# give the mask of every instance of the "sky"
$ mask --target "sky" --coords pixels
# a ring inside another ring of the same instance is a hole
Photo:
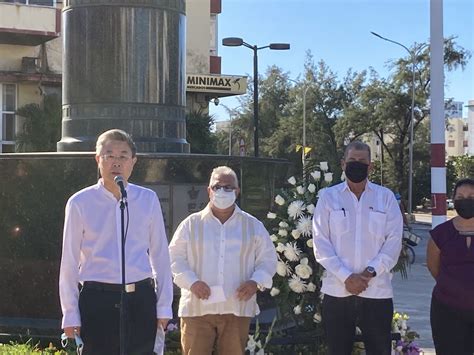
[[[295,79],[302,76],[307,49],[311,51],[315,62],[322,59],[341,80],[349,68],[359,72],[372,66],[382,77],[388,77],[391,73],[387,65],[388,61],[409,55],[403,48],[370,35],[371,31],[401,43],[410,48],[414,43],[423,43],[429,41],[430,31],[430,0],[222,0],[222,12],[218,17],[218,36],[219,40],[218,55],[222,57],[222,75],[244,75],[253,76],[253,51],[244,47],[224,47],[221,43],[224,37],[241,37],[246,42],[252,45],[264,46],[270,43],[290,43],[291,49],[287,51],[278,51],[263,49],[258,51],[258,69],[260,74],[264,73],[269,66],[276,65],[290,74],[290,78]],[[474,55],[474,0],[443,0],[443,10],[444,20],[443,29],[444,37],[457,36],[456,42]],[[445,72],[445,98],[452,98],[456,101],[463,101],[465,106],[468,100],[474,100],[474,56],[463,71],[459,69],[454,72]],[[229,116],[224,106],[235,109],[239,104],[235,97],[220,99],[219,106],[210,105],[210,112],[217,121],[227,120]],[[463,107],[463,116],[467,117],[467,108]]]

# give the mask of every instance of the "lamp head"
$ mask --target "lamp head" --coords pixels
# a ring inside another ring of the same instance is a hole
[[[290,48],[290,44],[288,43],[271,43],[269,46],[270,49],[273,50],[289,50]]]
[[[222,40],[222,45],[227,46],[239,46],[243,45],[243,40],[242,38],[234,37],[227,37]]]

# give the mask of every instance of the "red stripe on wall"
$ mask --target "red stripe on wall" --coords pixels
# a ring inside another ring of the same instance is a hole
[[[56,9],[56,25],[55,30],[56,28],[56,33],[58,33],[58,35],[61,31],[61,9]]]
[[[210,13],[213,14],[220,14],[222,9],[222,7],[221,0],[210,0]]]
[[[444,193],[433,193],[431,199],[431,203],[432,215],[442,216],[446,215],[446,194]]]
[[[431,166],[434,167],[445,167],[445,145],[446,144],[443,143],[439,144],[431,144]]]
[[[221,74],[221,57],[219,56],[210,56],[210,73],[213,74]]]

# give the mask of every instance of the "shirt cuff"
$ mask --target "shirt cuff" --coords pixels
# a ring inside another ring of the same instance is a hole
[[[256,282],[259,289],[262,291],[266,289],[270,289],[272,286],[272,277],[267,274],[268,273],[262,272],[258,272],[258,271],[254,273],[250,279],[251,280]]]
[[[352,273],[352,271],[351,271],[346,268],[342,266],[341,266],[337,272],[335,273],[334,273],[339,280],[343,283],[347,280],[347,279]]]
[[[180,288],[190,290],[191,286],[197,281],[199,281],[199,280],[196,275],[192,272],[187,272],[189,273],[182,273],[174,277],[174,281],[176,285]]]
[[[156,312],[156,318],[159,319],[171,319],[173,318],[172,313],[172,309],[169,307],[157,307]]]
[[[71,314],[66,314],[63,316],[62,323],[62,329],[66,328],[67,327],[80,327],[81,325],[81,321],[80,314],[78,313],[69,313]]]

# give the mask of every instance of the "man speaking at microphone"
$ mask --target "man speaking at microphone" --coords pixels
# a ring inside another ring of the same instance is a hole
[[[125,272],[127,317],[126,322],[126,354],[152,354],[157,327],[165,327],[172,314],[171,306],[173,295],[168,247],[160,203],[154,191],[127,182],[137,161],[135,145],[129,134],[121,130],[115,129],[104,132],[98,137],[95,157],[101,177],[97,183],[78,192],[69,199],[66,206],[59,285],[62,313],[62,326],[69,339],[79,334],[84,342],[83,354],[118,354],[120,350],[120,304],[122,275],[121,264],[121,219],[120,202],[122,195],[118,182],[122,182],[127,196],[128,210],[125,214]]]

